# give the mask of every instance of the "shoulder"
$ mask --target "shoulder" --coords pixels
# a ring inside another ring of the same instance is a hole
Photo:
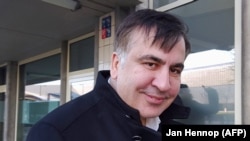
[[[50,126],[57,129],[59,131],[57,132],[62,132],[67,128],[73,124],[74,124],[74,122],[80,118],[83,120],[87,120],[88,119],[84,118],[85,113],[91,111],[88,109],[91,109],[97,105],[98,105],[99,101],[101,101],[101,97],[96,97],[94,93],[92,92],[91,92],[87,94],[79,97],[60,106],[48,114],[35,124],[40,125],[37,127],[42,127],[42,125]]]

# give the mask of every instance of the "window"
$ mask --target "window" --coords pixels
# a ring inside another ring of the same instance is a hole
[[[70,100],[78,97],[88,92],[93,89],[94,85],[94,58],[95,38],[94,33],[91,33],[87,34],[77,38],[70,41],[69,42],[69,85],[67,94],[70,95]]]
[[[71,72],[84,69],[93,68],[94,66],[94,36],[90,36],[92,37],[85,38],[81,40],[74,42],[70,44],[70,72]]]
[[[6,67],[0,67],[0,85],[5,85],[6,81]]]
[[[234,15],[234,0],[218,0],[214,1],[200,0],[180,6],[167,5],[157,8],[157,10],[168,12],[181,17],[188,26],[189,28],[189,32],[188,36],[191,42],[192,47],[192,51],[185,61],[185,68],[182,75],[182,82],[183,84],[180,93],[181,96],[185,105],[191,107],[191,114],[188,120],[181,120],[186,123],[197,124],[235,124],[235,93],[235,51],[234,38],[235,34]],[[185,0],[178,0],[181,1]]]
[[[60,96],[60,54],[56,54],[45,58],[21,65],[19,68],[20,72],[19,85],[19,103],[18,124],[17,141],[24,141],[27,135],[30,128],[39,120],[47,114],[54,109],[59,106]]]
[[[3,139],[3,131],[4,127],[3,129],[4,123],[4,113],[5,97],[6,87],[5,89],[6,85],[5,87],[6,81],[6,67],[0,67],[0,141],[4,140]]]

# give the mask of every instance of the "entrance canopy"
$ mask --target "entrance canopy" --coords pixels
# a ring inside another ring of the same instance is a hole
[[[74,0],[7,0],[5,1],[0,1],[0,66],[7,61],[18,61],[61,47],[62,40],[68,40],[90,32],[93,32],[96,25],[98,23],[99,17],[104,15],[112,11],[117,7],[131,7],[139,4],[139,0],[79,0],[80,7],[79,7],[74,10],[66,8],[53,4],[44,1],[51,1],[64,2],[62,1],[74,2]]]

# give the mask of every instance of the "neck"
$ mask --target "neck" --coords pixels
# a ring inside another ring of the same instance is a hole
[[[114,79],[113,81],[110,77],[108,80],[108,82],[116,91],[116,86],[114,82],[113,83]]]
[[[142,118],[142,116],[140,119],[143,126],[146,126],[146,118]]]

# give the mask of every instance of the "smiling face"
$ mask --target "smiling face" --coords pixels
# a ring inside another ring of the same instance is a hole
[[[161,45],[156,43],[152,45],[154,33],[151,31],[149,36],[145,36],[144,32],[137,30],[131,37],[130,46],[129,50],[123,59],[118,58],[121,57],[117,53],[113,53],[112,57],[111,76],[111,84],[117,92],[120,97],[124,101],[130,106],[136,109],[140,112],[142,123],[144,123],[146,118],[150,118],[159,116],[165,109],[169,107],[176,97],[179,91],[181,81],[180,77],[184,66],[183,66],[185,58],[185,43],[183,37],[178,41],[171,50],[165,50],[159,47]]]

